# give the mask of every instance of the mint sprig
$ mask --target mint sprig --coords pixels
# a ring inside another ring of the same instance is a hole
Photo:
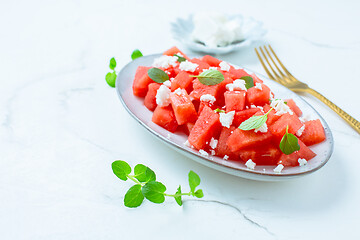
[[[225,111],[221,109],[218,108],[214,110],[214,112],[219,113],[225,113]]]
[[[300,146],[298,142],[298,138],[294,135],[290,133],[288,133],[288,125],[286,128],[286,132],[282,138],[280,143],[279,146],[280,150],[285,154],[288,155],[296,151],[300,150]]]
[[[242,130],[249,130],[256,129],[262,126],[267,120],[267,116],[273,108],[271,108],[266,114],[258,116],[253,116],[241,123],[239,127],[238,128]]]
[[[110,59],[109,67],[112,71],[107,73],[105,77],[105,79],[109,86],[114,88],[115,86],[117,75],[115,70],[117,63],[116,65],[116,61],[114,57]]]
[[[132,52],[131,57],[131,59],[134,60],[143,56],[142,52],[138,49],[136,49]]]
[[[244,76],[239,79],[241,79],[245,81],[245,85],[246,89],[248,89],[252,87],[254,87],[254,81],[252,77],[250,76]]]
[[[205,71],[204,71],[198,75],[192,75],[189,77],[195,77],[199,79],[199,80],[202,84],[210,86],[211,85],[215,85],[220,83],[224,80],[224,76],[220,71],[213,69],[209,69]]]
[[[195,172],[191,171],[189,172],[188,177],[190,189],[190,192],[184,193],[181,190],[181,186],[179,186],[175,194],[166,194],[166,186],[162,183],[156,180],[156,174],[148,167],[142,164],[137,164],[134,169],[134,173],[135,174],[131,175],[131,168],[129,164],[121,160],[117,160],[112,163],[112,169],[115,175],[120,179],[124,181],[131,179],[135,184],[126,192],[124,199],[124,206],[131,208],[135,208],[141,205],[144,199],[145,198],[151,202],[159,204],[164,202],[166,197],[173,197],[178,205],[182,206],[182,196],[191,196],[199,198],[204,197],[202,189],[196,189],[200,183],[200,178]]]
[[[148,71],[148,76],[154,81],[158,83],[162,83],[170,79],[167,73],[162,70],[158,68],[150,68]]]
[[[183,57],[178,55],[179,54],[176,54],[172,55],[178,57],[177,62],[181,62],[179,63],[186,61],[186,58]]]

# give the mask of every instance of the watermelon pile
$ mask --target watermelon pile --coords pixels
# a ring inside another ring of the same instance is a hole
[[[254,169],[255,165],[281,165],[280,172],[283,167],[297,166],[304,164],[317,155],[308,147],[325,140],[325,132],[320,120],[307,120],[302,117],[302,112],[293,99],[278,100],[267,86],[255,74],[249,75],[245,70],[235,68],[229,64],[214,57],[207,55],[201,58],[189,58],[176,47],[172,48],[164,52],[162,57],[156,59],[151,67],[139,66],[136,72],[133,84],[133,95],[144,99],[144,104],[153,114],[152,121],[171,132],[185,132],[188,136],[188,140],[184,144],[189,147],[199,150],[200,155],[208,156],[215,155],[230,161],[243,161],[249,169]],[[280,150],[279,144],[287,129],[298,138],[299,150],[287,155]],[[223,73],[224,79],[221,83],[214,85],[204,85],[195,76],[209,69],[215,69]],[[253,116],[265,115],[270,109],[266,122],[261,128],[247,131],[238,128],[241,123]],[[153,67],[161,69],[169,76],[169,80],[162,83],[155,82],[148,76],[148,70]],[[245,76],[252,77],[254,86],[247,89],[242,87],[240,78]],[[178,61],[180,56],[183,61]]]

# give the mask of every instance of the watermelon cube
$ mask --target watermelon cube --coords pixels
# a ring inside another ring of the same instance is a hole
[[[265,85],[266,84],[261,84],[262,88],[263,89],[259,89],[254,87],[248,89],[247,94],[247,101],[249,105],[252,104],[256,105],[257,106],[262,106],[270,103],[270,88]]]
[[[271,144],[265,144],[265,145],[250,147],[243,149],[238,152],[240,159],[245,162],[249,160],[250,159],[258,165],[274,165],[277,163],[278,159],[282,153],[281,152],[278,147],[275,146]]]
[[[135,76],[132,87],[133,89],[133,94],[136,96],[141,97],[145,97],[146,93],[147,93],[148,87],[149,84],[155,82],[151,79],[150,79],[147,73],[148,69],[150,69],[150,67],[139,66],[136,71]]]
[[[205,69],[209,69],[210,65],[204,61],[201,61],[203,60],[196,58],[191,59],[190,61],[199,65],[194,72],[193,76],[194,75],[198,75]]]
[[[232,76],[232,77],[234,80],[239,79],[244,76],[249,76],[249,75],[244,69],[240,69],[230,68],[229,72]]]
[[[178,125],[180,125],[184,124],[188,122],[195,122],[197,118],[197,113],[193,104],[189,96],[186,91],[186,90],[182,89],[178,89],[175,91],[170,93],[170,99],[171,103]]]
[[[297,116],[301,116],[302,114],[302,112],[299,107],[298,107],[293,99],[288,99],[284,101],[286,102],[286,103],[289,107]]]
[[[173,55],[180,53],[184,58],[189,59],[186,55],[175,46],[167,50],[162,54],[164,55],[171,56],[175,56]]]
[[[280,138],[284,137],[283,136],[286,132],[286,128],[288,125],[288,132],[294,134],[300,129],[303,125],[299,119],[296,114],[292,114],[286,113],[282,115],[280,115],[282,116],[269,127],[271,133],[276,136]]]
[[[309,160],[316,156],[317,155],[300,140],[298,140],[298,142],[300,146],[300,150],[292,153],[288,155],[284,154],[281,155],[279,159],[278,164],[282,164],[285,166],[297,166],[299,165],[298,160],[299,158],[303,158],[304,159]]]
[[[305,122],[305,129],[300,137],[301,141],[302,141],[308,146],[316,144],[321,142],[325,140],[326,139],[325,132],[320,120],[318,119],[314,120],[313,120]]]
[[[194,78],[189,76],[192,75],[184,71],[180,71],[176,77],[171,81],[171,91],[174,91],[179,88],[184,89],[188,89],[189,85],[190,87]]]
[[[244,109],[245,107],[246,95],[246,91],[226,91],[224,95],[225,96],[225,100],[226,110],[228,112],[233,110],[237,111],[240,111]]]
[[[156,97],[157,91],[160,87],[161,85],[158,83],[154,83],[156,82],[149,84],[147,93],[144,100],[144,104],[150,111],[154,111],[157,105],[156,101]]]
[[[252,130],[247,131],[241,130],[237,127],[235,130],[230,136],[227,141],[227,143],[229,147],[232,152],[236,152],[247,147],[258,145],[261,145],[265,143],[270,141],[272,138],[272,134],[269,132],[264,133],[258,132],[256,133]]]
[[[262,110],[259,108],[249,108],[251,109],[246,109],[242,111],[236,112],[234,117],[233,124],[233,125],[237,127],[244,121],[248,119],[256,113]]]
[[[191,97],[196,100],[200,100],[201,96],[207,94],[209,94],[217,98],[218,94],[219,94],[221,89],[221,85],[219,84],[210,86],[202,84],[197,78],[193,81],[193,90],[190,94]]]
[[[166,129],[171,132],[175,132],[178,126],[175,116],[175,115],[171,107],[170,106],[164,107],[157,106],[154,112],[152,117],[152,121],[156,124]]]
[[[202,60],[210,65],[210,66],[215,67],[219,67],[219,65],[221,61],[221,60],[218,59],[209,55],[205,55],[202,59]]]
[[[231,151],[227,144],[227,141],[229,137],[236,128],[233,126],[229,127],[231,128],[223,127],[222,128],[218,141],[218,143],[216,149],[216,155],[222,157],[223,157],[226,155],[230,157],[232,159],[236,158],[235,154]]]

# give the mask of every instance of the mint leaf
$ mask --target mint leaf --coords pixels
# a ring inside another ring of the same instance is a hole
[[[252,87],[254,87],[254,82],[252,77],[250,76],[244,76],[239,79],[241,79],[245,81],[245,85],[246,89],[248,89]]]
[[[128,163],[124,162],[126,161],[117,160],[112,163],[112,168],[113,172],[116,176],[122,180],[126,181],[128,179],[127,174],[128,176],[131,172],[131,168]]]
[[[109,66],[111,70],[114,70],[117,64],[115,58],[114,57],[110,59],[110,63]]]
[[[198,189],[194,194],[197,198],[202,198],[204,195],[202,189]]]
[[[169,77],[167,73],[166,73],[162,70],[158,68],[150,68],[148,71],[148,76],[154,81],[158,83],[162,83],[170,79],[169,78]]]
[[[136,49],[132,52],[131,57],[131,59],[134,60],[138,58],[143,56],[143,55],[140,50]]]
[[[200,184],[200,178],[195,172],[191,171],[190,171],[188,175],[189,184],[191,191],[194,195],[195,192],[195,188]]]
[[[181,186],[179,184],[179,186],[176,193],[175,194],[175,195],[179,194],[179,196],[176,196],[174,197],[179,206],[182,206],[182,199],[181,192],[182,194],[181,190]]]
[[[214,110],[215,112],[220,113],[225,113],[225,111],[218,108]]]
[[[150,201],[154,203],[160,203],[164,202],[165,198],[164,193],[166,191],[166,187],[161,183],[156,181],[152,181],[147,183],[142,187],[142,192],[145,197]]]
[[[117,75],[115,71],[113,72],[111,72],[107,73],[105,78],[107,83],[108,83],[108,85],[114,88],[115,86]]]
[[[177,62],[181,62],[186,61],[186,58],[183,57],[176,54],[172,55],[178,57]]]
[[[258,116],[258,115],[253,116],[243,122],[242,122],[238,128],[242,130],[250,130],[258,128],[262,126],[267,120],[267,116],[269,113],[274,108],[271,108],[266,114]]]
[[[138,182],[145,182],[154,181],[156,180],[156,176],[154,172],[148,167],[142,164],[139,164],[135,166],[134,171],[134,177],[140,181]]]
[[[124,200],[124,204],[126,207],[133,208],[140,206],[144,199],[144,197],[141,190],[141,186],[140,184],[136,184],[129,189],[125,195]]]
[[[298,142],[298,138],[294,135],[290,133],[288,133],[288,125],[286,128],[286,132],[281,140],[279,147],[282,152],[287,155],[288,155],[296,151],[300,150],[300,146]]]
[[[189,76],[192,77],[197,77],[202,84],[210,86],[211,85],[215,85],[220,83],[224,80],[224,76],[223,75],[220,71],[213,69],[211,69],[204,71],[197,76],[193,75]]]

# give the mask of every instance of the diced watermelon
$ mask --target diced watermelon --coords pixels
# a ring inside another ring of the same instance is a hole
[[[190,95],[193,99],[200,100],[201,96],[207,94],[211,94],[209,95],[215,96],[216,99],[221,89],[221,85],[220,84],[209,86],[203,84],[196,78],[193,82],[193,90],[190,94]]]
[[[286,103],[289,107],[297,116],[301,116],[302,114],[302,112],[299,107],[298,107],[293,99],[288,99],[284,101],[286,102]]]
[[[253,146],[256,145],[260,145],[271,140],[272,138],[272,134],[268,132],[264,133],[258,132],[256,133],[252,130],[247,131],[241,130],[239,128],[235,128],[237,129],[232,133],[228,139],[227,143],[229,147],[232,152],[236,152],[247,147]]]
[[[212,109],[206,106],[205,106],[202,111],[195,124],[190,134],[188,139],[189,143],[199,150],[204,148],[210,140],[213,137],[217,135],[221,128],[221,125],[219,119],[219,114],[215,113]]]
[[[205,106],[207,106],[213,109],[213,104],[209,103],[210,102],[200,101],[200,102],[198,110],[198,114],[201,114],[201,112]]]
[[[188,88],[191,84],[194,78],[189,76],[192,75],[184,71],[180,71],[178,74],[171,83],[171,91],[175,91],[178,88],[184,89],[188,89]]]
[[[244,76],[249,76],[249,75],[244,69],[240,69],[230,68],[229,72],[232,74],[234,80],[238,79]]]
[[[147,93],[144,100],[144,104],[149,110],[154,111],[157,105],[156,101],[156,97],[157,91],[161,85],[158,83],[154,83],[156,82],[149,84]]]
[[[261,109],[259,108],[252,108],[237,112],[236,112],[234,117],[233,124],[233,125],[238,127],[241,123],[249,118],[259,111],[261,111]]]
[[[197,113],[193,104],[189,96],[186,91],[187,90],[181,89],[179,89],[174,92],[170,93],[170,99],[171,103],[178,125],[180,125],[184,124],[188,122],[195,122],[197,118]]]
[[[186,55],[175,46],[171,48],[164,52],[163,55],[171,56],[175,56],[173,55],[180,53],[184,58],[189,59]]]
[[[270,103],[270,89],[264,84],[260,84],[262,85],[262,89],[261,90],[257,88],[253,87],[248,89],[247,92],[247,101],[249,105],[252,104],[256,105],[257,106],[262,106]]]
[[[191,59],[190,61],[199,65],[194,72],[193,75],[197,75],[201,73],[204,69],[209,69],[210,65],[204,61],[201,61],[203,60],[196,58]]]
[[[281,155],[279,159],[278,164],[282,164],[285,166],[297,166],[299,165],[298,160],[299,158],[303,158],[304,159],[309,160],[316,156],[317,155],[300,140],[298,142],[300,146],[300,150],[288,155],[284,154]]]
[[[229,148],[227,144],[227,141],[229,137],[235,129],[234,125],[229,128],[223,126],[219,137],[217,146],[215,150],[216,150],[216,155],[222,157],[226,155],[230,157],[232,159],[236,158],[236,156]]]
[[[175,116],[175,115],[171,107],[172,106],[163,107],[157,106],[154,112],[152,117],[152,121],[158,125],[166,129],[171,132],[175,132],[178,126]]]
[[[271,133],[276,136],[282,138],[283,136],[286,132],[286,128],[288,125],[288,132],[294,134],[300,129],[303,125],[295,113],[291,115],[288,113],[284,113],[286,114],[280,115],[282,116],[269,127]]]
[[[271,144],[265,144],[265,145],[250,147],[239,151],[238,153],[242,161],[246,162],[250,159],[258,165],[275,165],[277,162],[280,155],[282,154],[278,147],[276,147]]]
[[[263,81],[254,74],[249,75],[253,78],[254,82],[254,84],[257,83],[263,83]]]
[[[221,60],[218,59],[209,55],[205,55],[202,59],[202,60],[210,65],[210,66],[215,67],[219,67],[219,65],[221,61]]]
[[[132,87],[133,89],[133,94],[136,96],[141,97],[145,97],[146,93],[147,93],[148,87],[149,84],[154,82],[154,81],[150,79],[147,73],[148,69],[152,68],[150,67],[139,66],[136,71],[135,76]]]
[[[308,146],[319,143],[325,140],[326,139],[325,132],[320,120],[318,119],[314,120],[312,120],[305,122],[305,129],[300,137],[301,141],[302,141]]]
[[[280,115],[275,115],[275,113],[276,113],[274,109],[270,111],[267,116],[267,120],[266,122],[268,126],[275,122],[276,121],[280,118]],[[263,108],[264,112],[267,113],[271,108],[269,104],[265,104]]]
[[[228,112],[233,110],[237,111],[240,111],[244,109],[245,107],[246,95],[246,91],[226,91],[224,95],[225,96],[225,100],[226,110]]]

